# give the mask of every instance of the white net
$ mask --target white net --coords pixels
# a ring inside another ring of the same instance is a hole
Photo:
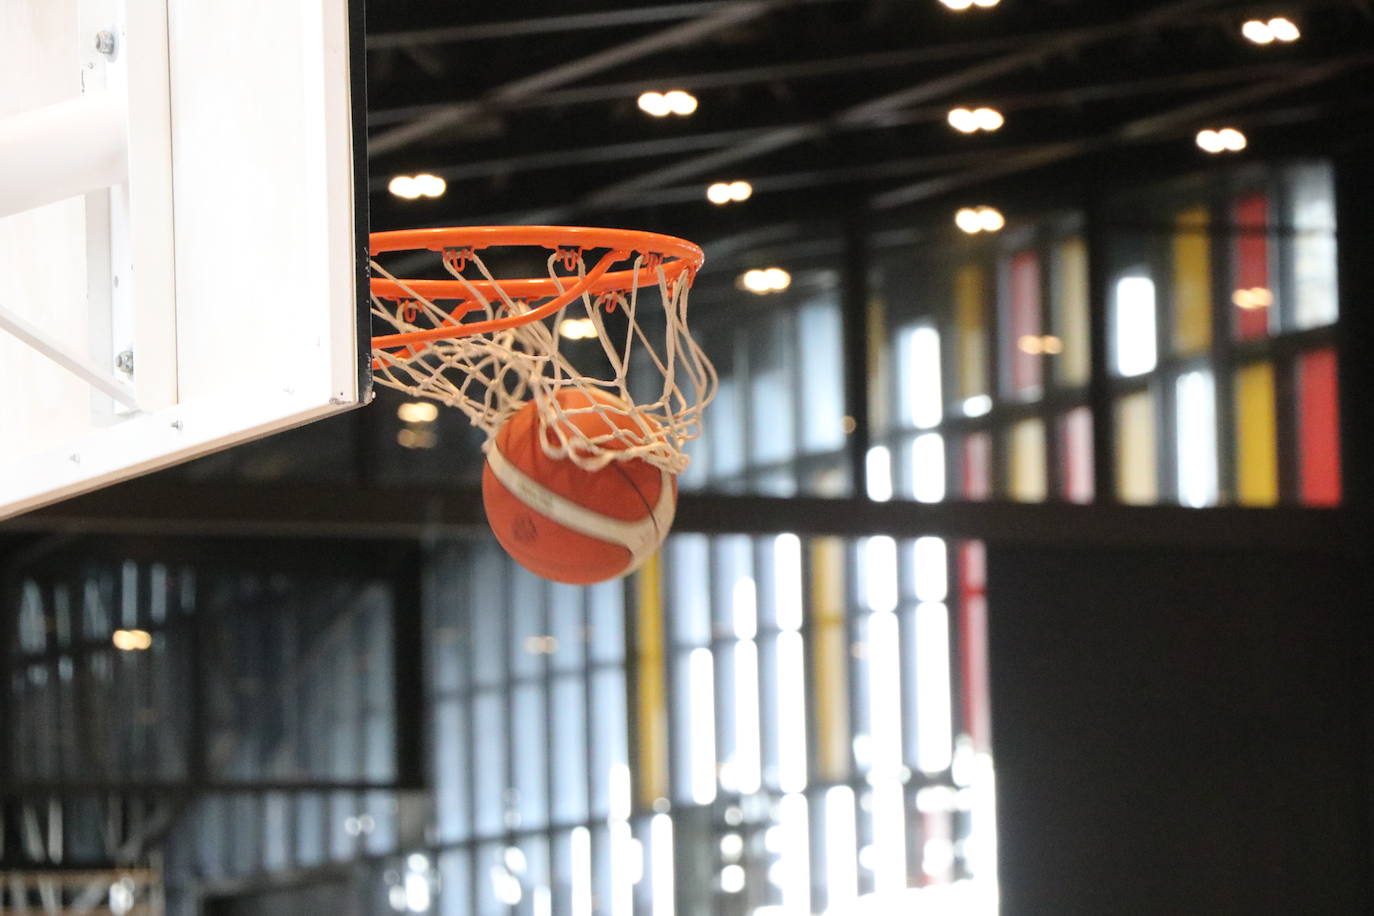
[[[654,251],[608,251],[589,270],[585,252],[580,247],[557,247],[547,256],[547,280],[497,280],[476,249],[445,248],[442,261],[452,281],[400,280],[374,260],[373,315],[396,333],[374,338],[374,381],[419,398],[429,398],[460,410],[491,440],[509,418],[533,401],[544,429],[543,446],[550,457],[567,459],[591,471],[615,461],[641,459],[675,475],[687,466],[684,444],[701,433],[701,412],[717,391],[716,371],[688,330],[688,302],[693,270],[681,260],[668,260]],[[598,413],[605,422],[576,422],[579,414]],[[473,333],[466,326],[492,323],[502,326]],[[379,295],[377,277],[387,281]]]

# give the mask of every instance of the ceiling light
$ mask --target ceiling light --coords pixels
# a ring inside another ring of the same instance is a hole
[[[1000,231],[1005,225],[1005,220],[1001,212],[995,208],[987,207],[979,207],[977,211],[980,227],[983,231],[992,232]]]
[[[1269,289],[1262,287],[1255,287],[1247,289],[1238,289],[1233,292],[1232,301],[1235,306],[1244,310],[1257,310],[1270,307],[1273,303],[1273,296]]]
[[[966,134],[975,132],[979,127],[978,119],[973,112],[965,108],[954,108],[948,114],[947,119],[951,127],[960,132]]]
[[[1297,25],[1285,17],[1275,17],[1268,20],[1267,27],[1273,38],[1285,43],[1296,41],[1301,34]]]
[[[722,182],[712,183],[707,189],[706,194],[708,200],[712,203],[718,205],[722,205],[728,203],[732,199],[729,184]]]
[[[389,192],[398,197],[412,200],[420,197],[420,192],[415,186],[415,180],[412,176],[404,175],[399,175],[392,178],[388,185]]]
[[[443,195],[446,189],[446,181],[438,176],[426,173],[414,176],[399,175],[392,178],[388,185],[389,192],[398,197],[409,200],[413,200],[422,197],[436,198]]]
[[[560,336],[572,340],[591,339],[597,337],[597,332],[594,322],[589,318],[568,318],[559,323],[558,329]]]
[[[730,199],[737,202],[741,202],[748,199],[752,194],[752,186],[748,181],[739,180],[729,183],[728,190]]]
[[[784,290],[790,286],[791,276],[788,272],[780,268],[775,267],[766,269],[752,269],[741,275],[739,282],[742,288],[753,293],[760,295]]]
[[[1275,40],[1275,36],[1269,25],[1259,20],[1248,20],[1241,27],[1242,36],[1253,43],[1263,45],[1271,43]]]
[[[140,651],[150,649],[152,642],[152,637],[148,632],[136,629],[132,630],[120,630],[113,631],[112,640],[115,647],[122,651]]]
[[[670,113],[672,109],[662,93],[650,91],[641,94],[638,99],[638,105],[641,110],[654,117],[664,117]]]
[[[983,8],[991,8],[996,6],[1001,0],[973,0],[974,5]]]
[[[446,182],[443,178],[430,174],[425,173],[414,176],[413,181],[413,186],[420,196],[435,198],[442,196],[446,190]]]
[[[972,4],[972,0],[940,0],[948,8],[955,11],[963,11],[969,9]]]
[[[1004,118],[998,110],[981,106],[973,112],[977,127],[987,131],[994,131],[1000,128],[1004,123]]]
[[[1239,151],[1244,149],[1247,145],[1247,140],[1244,134],[1237,129],[1228,127],[1218,131],[1218,138],[1226,150],[1231,151]]]
[[[1209,153],[1219,153],[1226,149],[1217,130],[1205,129],[1196,134],[1196,142],[1198,147]]]
[[[959,229],[968,234],[975,234],[979,232],[996,232],[1005,227],[1005,219],[1002,213],[995,208],[984,206],[974,208],[962,208],[955,214],[955,222]]]
[[[397,410],[397,416],[404,423],[429,423],[437,419],[438,413],[437,405],[431,402],[419,401],[402,403]]]
[[[959,229],[969,234],[973,234],[981,231],[981,223],[977,211],[971,208],[962,208],[955,214],[955,222]]]
[[[672,113],[683,116],[691,115],[697,110],[698,104],[696,97],[682,90],[673,90],[666,93],[663,97],[665,104]]]

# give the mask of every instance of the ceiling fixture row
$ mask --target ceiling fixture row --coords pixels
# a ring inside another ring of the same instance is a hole
[[[638,107],[647,114],[657,118],[662,118],[670,115],[689,116],[698,109],[698,101],[695,96],[683,90],[671,90],[665,93],[654,91],[646,91],[638,97]]]

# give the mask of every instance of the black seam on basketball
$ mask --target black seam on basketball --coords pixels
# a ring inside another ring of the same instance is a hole
[[[646,510],[649,519],[653,525],[656,533],[661,539],[662,535],[659,530],[653,507],[635,482],[617,462],[613,462],[611,466],[622,476],[633,491],[640,499]]]

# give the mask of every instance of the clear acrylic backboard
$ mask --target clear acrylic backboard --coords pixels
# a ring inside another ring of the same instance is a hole
[[[0,519],[82,492],[347,409],[370,398],[362,0],[0,0],[0,228],[0,369],[8,380],[8,396],[0,400]]]

